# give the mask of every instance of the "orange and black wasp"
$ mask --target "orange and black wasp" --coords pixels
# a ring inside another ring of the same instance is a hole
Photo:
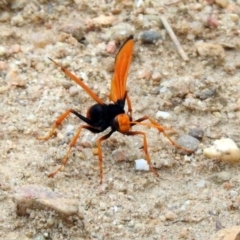
[[[132,121],[132,111],[131,102],[126,89],[126,85],[128,73],[132,57],[134,44],[133,36],[129,36],[120,49],[115,60],[115,68],[111,83],[111,88],[109,98],[111,102],[109,103],[104,103],[84,82],[58,63],[50,58],[49,59],[62,69],[62,71],[86,91],[97,103],[90,107],[87,112],[86,116],[84,116],[73,109],[70,109],[63,113],[55,122],[49,134],[45,137],[38,137],[38,139],[45,140],[49,139],[55,132],[55,130],[70,113],[74,114],[86,124],[79,127],[71,142],[68,150],[60,166],[53,172],[47,176],[52,177],[66,165],[71,149],[76,143],[77,139],[78,139],[82,129],[86,129],[94,133],[100,133],[104,131],[109,127],[111,131],[97,140],[99,162],[100,178],[100,183],[102,183],[103,177],[103,169],[102,165],[103,159],[101,146],[101,142],[109,138],[113,133],[117,131],[125,135],[131,136],[136,135],[142,135],[143,139],[143,148],[147,162],[148,162],[150,170],[157,176],[160,176],[153,167],[149,156],[147,142],[145,133],[141,131],[132,131],[132,127],[137,124],[153,127],[157,129],[161,132],[168,138],[172,145],[185,150],[189,152],[189,150],[182,147],[177,144],[169,137],[165,131],[167,128],[160,125],[148,116],[144,116],[136,120]],[[127,104],[128,110],[126,114],[124,109],[126,102]],[[145,120],[149,120],[150,124],[141,122]]]

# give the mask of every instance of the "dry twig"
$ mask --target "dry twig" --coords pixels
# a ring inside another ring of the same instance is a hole
[[[172,29],[167,20],[164,16],[160,16],[160,18],[166,30],[170,36],[170,37],[174,43],[177,48],[178,51],[181,56],[182,57],[184,61],[188,61],[189,59],[187,55],[183,49],[175,34]]]
[[[169,2],[164,5],[168,6],[177,4],[183,0],[175,0],[170,2]]]

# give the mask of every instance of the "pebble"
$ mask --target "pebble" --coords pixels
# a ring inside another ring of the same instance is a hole
[[[195,43],[195,46],[200,56],[204,57],[208,57],[215,58],[221,61],[224,60],[225,56],[225,51],[221,44],[205,43],[207,42],[198,41],[200,42]]]
[[[140,37],[142,42],[145,43],[152,44],[156,42],[157,41],[162,38],[161,34],[159,32],[153,31],[146,31],[142,33]]]
[[[232,75],[235,74],[236,70],[236,67],[234,62],[227,62],[224,66],[224,71],[227,73]]]
[[[87,22],[88,23],[90,27],[94,27],[107,26],[114,24],[113,23],[116,19],[116,17],[114,16],[109,16],[101,15],[97,17],[92,19]]]
[[[32,44],[36,47],[40,48],[44,48],[47,45],[51,43],[51,39],[49,35],[46,33],[41,33],[37,32],[39,33],[34,33],[30,36],[30,40]]]
[[[214,89],[209,88],[211,89],[205,89],[198,93],[196,93],[196,97],[202,99],[200,100],[205,100],[216,95],[216,89],[212,88]]]
[[[106,51],[111,54],[114,54],[115,53],[117,49],[116,45],[114,41],[110,41],[107,45],[106,47]]]
[[[143,70],[139,70],[137,73],[138,80],[139,79],[143,79],[147,80],[151,78],[152,72],[150,70],[146,69],[141,69]]]
[[[7,52],[5,47],[4,46],[0,46],[0,56],[4,56],[6,53]]]
[[[114,59],[111,57],[106,57],[108,58],[103,58],[102,63],[102,64],[107,72],[113,72],[114,70]]]
[[[193,151],[196,151],[198,147],[200,142],[199,141],[199,140],[191,136],[186,134],[187,135],[183,135],[177,139],[176,143],[183,147]]]
[[[69,89],[69,93],[71,97],[72,97],[78,94],[79,90],[80,89],[76,86],[71,86]]]
[[[191,30],[192,34],[194,34],[196,36],[201,35],[203,32],[204,26],[202,22],[198,21],[193,21],[190,26],[191,26]]]
[[[229,3],[229,0],[215,0],[216,3],[223,8],[226,8]]]
[[[6,81],[8,82],[8,86],[12,86],[25,87],[26,85],[26,83],[21,77],[18,73],[18,71],[14,69],[10,69],[7,74],[6,77]]]
[[[58,213],[63,217],[66,217],[78,214],[78,201],[77,199],[65,197],[65,195],[53,191],[44,187],[37,185],[27,185],[20,187],[16,187],[14,192],[13,199],[16,204],[16,208],[17,214],[21,216],[28,215],[27,209],[39,210],[45,210],[50,209]]]
[[[5,70],[7,69],[7,65],[6,62],[2,61],[0,61],[0,71]]]
[[[219,21],[215,16],[211,15],[212,16],[209,16],[205,19],[203,19],[205,26],[211,28],[217,28],[219,25]]]
[[[15,44],[11,46],[9,52],[11,54],[19,53],[21,50],[21,46],[19,44]]]
[[[118,41],[125,41],[125,39],[131,35],[133,35],[135,31],[134,27],[130,24],[126,23],[120,23],[122,24],[118,24],[110,28],[106,34],[106,36],[110,39],[112,39],[117,42]]]
[[[136,160],[135,161],[135,168],[136,170],[140,170],[149,171],[149,166],[146,160],[144,159],[138,159]]]
[[[174,212],[170,211],[168,211],[165,215],[166,219],[172,221],[174,221],[177,217],[177,216]]]
[[[189,236],[189,229],[185,227],[185,228],[182,229],[179,234],[179,239],[187,239]]]
[[[124,152],[120,149],[117,149],[113,151],[112,154],[113,158],[116,162],[120,162],[128,160],[127,159],[127,157]]]
[[[202,139],[204,135],[204,130],[202,128],[198,127],[193,127],[195,128],[191,128],[188,133],[188,135],[189,135],[199,140],[203,140]]]
[[[34,240],[45,240],[45,239],[44,235],[40,234],[36,235],[33,239]]]
[[[230,175],[232,174],[226,171],[221,171],[223,172],[220,172],[211,176],[210,175],[210,179],[211,179],[216,183],[221,184],[230,180],[232,176]]]
[[[0,86],[0,94],[4,93],[10,88],[8,86]]]
[[[162,78],[162,74],[159,72],[154,71],[152,74],[152,80],[156,82],[160,82],[160,81]]]
[[[216,159],[224,162],[231,163],[235,163],[239,161],[240,157],[240,151],[236,144],[232,139],[228,138],[223,138],[219,140],[217,140],[215,141],[212,146],[203,150],[203,154],[207,157],[212,159]]]
[[[65,32],[64,33],[70,34],[76,39],[77,39],[78,42],[81,42],[84,38],[84,34],[85,36],[83,29],[83,25],[82,23],[78,23],[75,22],[71,23],[67,23],[63,25],[62,25],[57,29],[61,32]]]
[[[11,25],[14,26],[22,26],[24,24],[24,20],[22,16],[23,15],[18,14],[18,15],[12,17],[11,20]]]
[[[156,116],[157,119],[167,119],[171,118],[171,114],[167,112],[163,111],[157,111]]]
[[[211,240],[239,240],[240,230],[240,226],[231,226],[233,227],[225,228],[224,228],[219,231],[213,235],[210,239]]]

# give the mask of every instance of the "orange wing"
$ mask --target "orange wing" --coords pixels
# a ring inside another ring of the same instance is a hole
[[[104,104],[102,100],[86,85],[84,84],[82,80],[73,74],[68,70],[52,59],[50,57],[49,60],[50,60],[58,66],[60,67],[63,72],[80,86],[97,102],[102,105]]]
[[[126,95],[126,83],[128,72],[132,57],[133,47],[134,46],[133,35],[129,36],[125,42],[122,46],[117,55],[115,61],[115,67],[114,74],[112,78],[111,84],[110,97],[109,95],[110,100],[114,102],[115,103],[119,100],[125,99]]]

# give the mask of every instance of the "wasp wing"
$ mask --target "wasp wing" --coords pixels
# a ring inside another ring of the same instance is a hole
[[[49,58],[51,61],[61,68],[62,71],[76,83],[84,89],[95,101],[102,105],[104,104],[102,100],[86,85],[85,84],[81,79],[76,76],[67,69],[65,68],[55,61],[53,59]]]
[[[126,96],[126,84],[128,73],[128,72],[132,57],[134,43],[132,35],[127,38],[127,39],[120,49],[116,57],[115,61],[115,65],[114,74],[111,81],[111,85],[110,96],[109,95],[110,100],[114,102],[115,103],[119,100],[123,100]]]

